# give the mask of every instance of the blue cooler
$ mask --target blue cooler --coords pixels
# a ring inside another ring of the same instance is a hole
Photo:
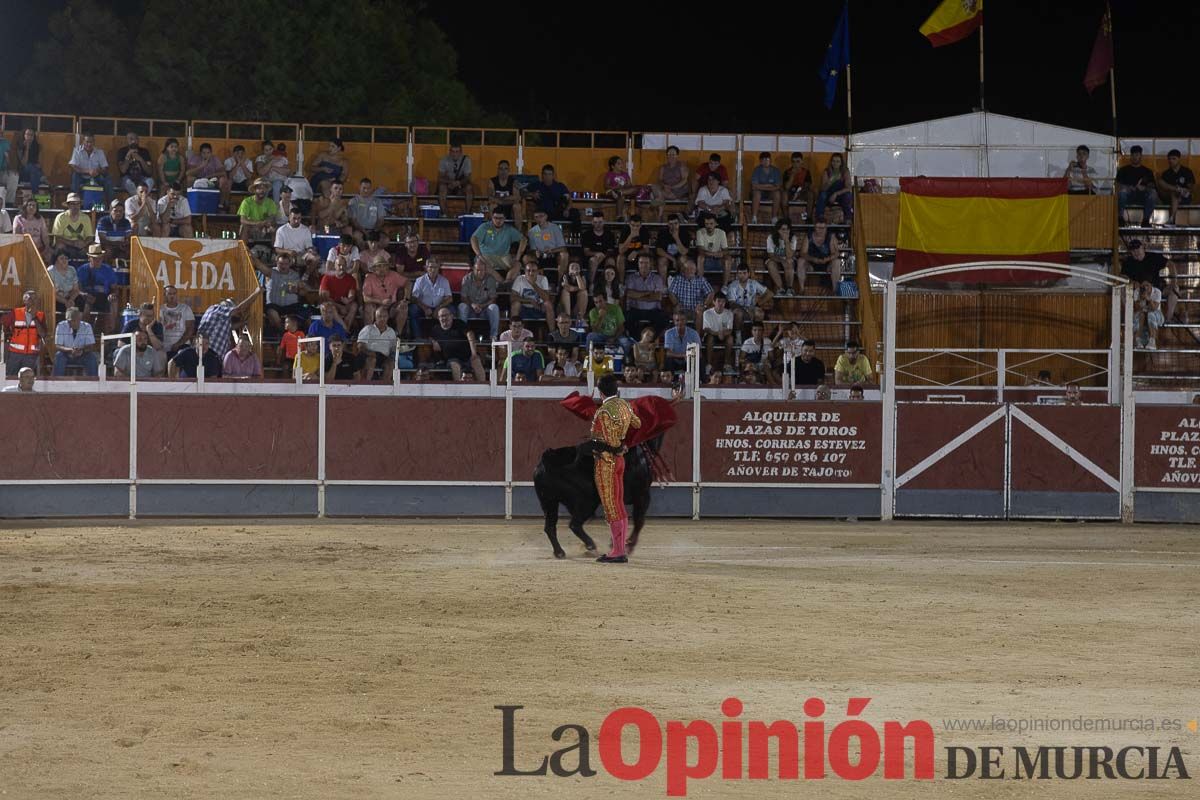
[[[187,191],[189,205],[193,214],[218,214],[220,193],[219,189],[198,189],[194,188]]]
[[[340,235],[326,234],[313,235],[313,242],[320,255],[322,262],[325,261],[330,250],[334,249],[340,241]]]
[[[475,232],[483,223],[485,219],[483,214],[467,214],[458,217],[460,229],[459,230],[460,242],[469,242]]]
[[[419,208],[420,216],[426,219],[439,219],[441,216],[441,208],[437,205],[421,205]]]
[[[82,210],[88,210],[97,207],[104,208],[104,191],[103,187],[96,185],[84,185],[81,187],[82,199]]]

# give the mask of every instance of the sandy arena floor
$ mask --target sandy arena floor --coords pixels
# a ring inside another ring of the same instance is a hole
[[[563,539],[571,558],[555,563],[537,522],[328,523],[186,522],[119,526],[23,522],[0,528],[0,794],[6,798],[399,798],[666,797],[665,763],[648,779],[495,777],[501,765],[501,703],[525,705],[517,726],[516,765],[525,769],[555,748],[549,732],[562,723],[582,723],[592,732],[591,767],[601,770],[595,738],[607,712],[624,705],[642,705],[660,718],[721,722],[720,701],[734,694],[746,704],[742,719],[805,721],[800,705],[812,695],[828,702],[827,730],[843,719],[847,696],[873,697],[863,719],[926,719],[937,739],[936,781],[910,781],[692,781],[689,798],[829,797],[1193,797],[1200,770],[1200,737],[1185,724],[1200,715],[1200,529],[1069,524],[1003,525],[651,521],[633,563],[624,568],[590,564],[569,532]],[[945,746],[1178,744],[1193,781],[946,781]],[[1037,733],[947,731],[945,719],[1007,717],[1175,718],[1186,726],[1173,732]],[[589,530],[606,543],[602,523]]]

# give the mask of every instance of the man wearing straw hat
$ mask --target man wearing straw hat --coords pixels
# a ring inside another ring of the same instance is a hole
[[[72,192],[67,197],[65,203],[67,210],[59,213],[54,222],[51,231],[55,247],[65,250],[71,259],[81,259],[85,257],[86,249],[93,241],[94,232],[91,220],[88,215],[81,213],[82,199],[79,194]]]

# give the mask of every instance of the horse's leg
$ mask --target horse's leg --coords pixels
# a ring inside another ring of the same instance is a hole
[[[650,502],[650,486],[639,486],[632,497],[633,525],[633,530],[628,540],[627,548],[631,554],[638,543],[639,534],[643,527]]]
[[[557,525],[559,510],[559,500],[555,497],[549,497],[549,492],[543,493],[542,487],[534,487],[543,510],[545,519],[544,530],[552,546],[555,558],[564,559],[566,555],[557,538]]]
[[[585,531],[583,526],[585,521],[591,517],[595,512],[595,506],[589,509],[577,506],[572,512],[569,527],[583,543],[589,555],[594,555],[596,551],[596,545],[593,539]]]

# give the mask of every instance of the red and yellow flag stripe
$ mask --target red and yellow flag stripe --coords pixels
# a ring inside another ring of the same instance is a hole
[[[896,258],[893,273],[899,275],[930,267],[981,261],[1034,261],[1067,264],[1070,245],[1066,178],[1035,179],[903,178],[901,188]],[[1015,279],[1004,270],[1004,274],[956,276],[951,280],[987,281]]]
[[[943,0],[920,28],[920,33],[928,38],[932,45],[936,47],[956,42],[968,36],[982,24],[983,0]]]

